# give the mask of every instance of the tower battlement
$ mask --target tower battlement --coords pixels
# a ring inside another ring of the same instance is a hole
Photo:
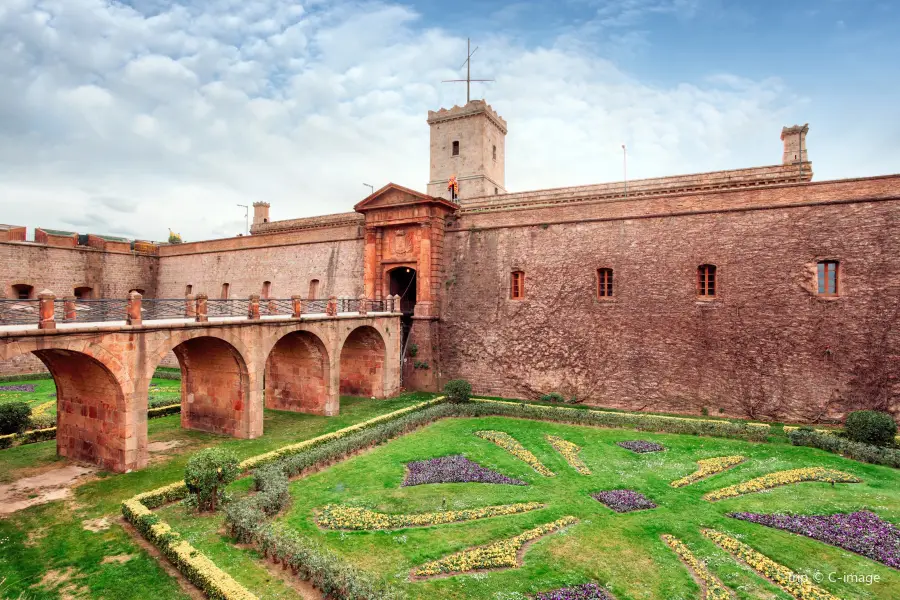
[[[430,126],[439,123],[474,116],[479,114],[483,114],[497,126],[505,136],[507,132],[507,123],[492,107],[483,100],[473,100],[461,107],[455,104],[451,109],[442,108],[437,111],[428,111],[428,117],[427,121]]]

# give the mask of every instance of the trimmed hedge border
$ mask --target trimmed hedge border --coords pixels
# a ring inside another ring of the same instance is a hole
[[[835,435],[831,432],[825,433],[818,431],[810,431],[794,428],[787,434],[792,445],[812,447],[828,451],[856,461],[896,468],[900,468],[900,450],[851,441],[846,438]]]
[[[52,375],[48,372],[42,373],[33,373],[14,375],[10,375],[0,376],[0,382],[9,382],[21,380],[25,381],[29,380],[52,379]]]
[[[50,440],[56,438],[56,427],[40,429],[27,431],[20,434],[12,434],[0,436],[0,449],[10,448],[14,445],[23,445]],[[181,403],[150,409],[147,411],[148,419],[156,418],[178,413],[181,411]]]
[[[266,557],[282,563],[296,574],[309,581],[327,596],[359,600],[400,600],[406,593],[352,564],[331,550],[280,525],[267,521],[266,516],[277,514],[290,498],[282,482],[308,471],[343,459],[354,452],[382,443],[443,418],[498,416],[560,422],[577,425],[635,429],[645,431],[741,438],[765,442],[770,430],[769,424],[693,419],[633,413],[623,413],[534,405],[496,400],[474,399],[468,403],[450,403],[442,396],[314,438],[246,459],[239,464],[242,472],[253,470],[255,494],[226,507],[226,527],[239,542],[256,544]],[[178,535],[159,519],[147,525],[149,510],[186,497],[187,491],[183,481],[167,486],[141,494],[123,503],[123,514],[127,520],[144,520],[144,525],[134,525],[150,541],[159,547],[187,577],[196,583],[211,597],[219,600],[252,599],[253,595],[242,586],[231,587],[233,580],[195,549],[171,536]],[[185,562],[185,552],[196,561]],[[157,532],[164,530],[168,537],[161,538]],[[222,595],[225,588],[233,595]],[[182,550],[175,553],[175,544]]]

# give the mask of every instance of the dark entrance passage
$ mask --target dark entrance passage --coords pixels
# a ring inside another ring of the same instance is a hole
[[[389,294],[393,296],[396,295],[401,295],[401,310],[405,315],[412,314],[416,303],[416,270],[409,267],[397,267],[389,272]]]

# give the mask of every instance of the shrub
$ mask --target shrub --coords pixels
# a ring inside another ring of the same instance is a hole
[[[287,503],[290,498],[288,489],[289,483],[285,471],[277,464],[270,464],[255,470],[253,474],[254,488],[259,492],[252,498],[256,506],[267,516],[272,516],[278,513]]]
[[[471,386],[468,381],[461,379],[455,379],[447,382],[444,388],[444,393],[449,401],[457,403],[463,403],[469,401],[471,393]]]
[[[557,403],[565,403],[566,399],[563,395],[557,392],[551,392],[540,397],[540,401],[544,402]]]
[[[856,442],[839,436],[815,431],[806,431],[802,429],[791,430],[788,436],[793,445],[814,447],[838,454],[857,461],[900,468],[900,450]]]
[[[239,475],[238,459],[231,451],[219,447],[203,449],[191,457],[186,465],[185,474],[185,483],[189,492],[194,495],[200,511],[216,511],[216,506],[224,500],[225,488],[230,483]]]
[[[845,426],[847,437],[854,442],[883,446],[892,445],[897,434],[897,425],[892,415],[883,412],[873,411],[856,411],[850,413],[846,419]]]
[[[0,404],[0,435],[4,435],[20,433],[28,427],[30,420],[31,410],[27,403],[23,402],[9,402],[11,403]]]

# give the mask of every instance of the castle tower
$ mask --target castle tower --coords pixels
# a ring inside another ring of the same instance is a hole
[[[447,188],[450,177],[455,175],[459,186],[457,201],[463,202],[470,198],[506,193],[505,186],[505,136],[507,132],[506,122],[483,100],[472,100],[462,107],[456,106],[449,110],[429,111],[427,122],[430,126],[430,177],[427,190],[430,196],[451,199],[451,193]]]
[[[807,151],[806,142],[806,138],[809,128],[808,123],[801,126],[797,125],[790,127],[784,127],[781,134],[781,138],[784,144],[783,165],[795,165],[809,161]]]
[[[269,215],[270,203],[259,201],[252,204],[254,212],[253,217],[253,225],[257,225],[269,222]]]

